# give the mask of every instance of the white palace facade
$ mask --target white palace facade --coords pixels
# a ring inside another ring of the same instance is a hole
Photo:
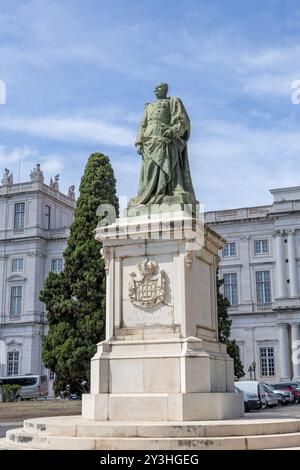
[[[271,205],[210,212],[205,213],[205,221],[226,239],[227,243],[221,255],[220,275],[224,280],[223,291],[232,303],[229,312],[232,323],[232,336],[237,341],[247,377],[250,377],[249,366],[254,364],[256,377],[265,381],[285,380],[295,378],[300,379],[300,364],[292,360],[293,347],[299,349],[300,337],[300,187],[271,190],[274,200]],[[11,172],[5,169],[0,190],[0,375],[26,374],[30,373],[47,374],[52,378],[50,371],[45,370],[41,357],[42,340],[47,332],[45,305],[38,298],[48,271],[60,271],[63,267],[63,252],[66,246],[70,225],[73,219],[75,204],[74,186],[70,187],[68,196],[60,192],[58,175],[46,185],[41,168],[38,164],[30,176],[30,181],[14,184]]]
[[[273,204],[262,206],[210,212],[205,213],[205,221],[228,241],[221,255],[220,277],[224,280],[223,291],[231,303],[229,312],[232,323],[232,337],[237,341],[246,374],[246,378],[250,378],[249,366],[255,365],[255,378],[268,382],[291,379],[300,379],[300,366],[299,362],[300,340],[300,186],[270,190],[273,197]],[[250,375],[254,376],[254,370]]]
[[[39,299],[39,293],[50,270],[59,272],[63,267],[63,254],[69,233],[69,227],[73,219],[75,203],[74,186],[70,187],[68,195],[62,194],[59,189],[59,174],[48,185],[44,183],[44,176],[39,164],[31,173],[29,182],[14,184],[12,175],[6,168],[0,187],[0,375],[31,374],[48,374],[51,381],[51,372],[45,370],[41,357],[42,338],[47,334],[45,307]]]

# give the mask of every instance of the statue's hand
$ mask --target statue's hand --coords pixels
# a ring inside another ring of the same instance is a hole
[[[164,133],[163,136],[166,138],[172,138],[173,136],[172,130],[171,129],[167,129]]]
[[[136,144],[137,153],[140,155],[142,154],[142,144]]]

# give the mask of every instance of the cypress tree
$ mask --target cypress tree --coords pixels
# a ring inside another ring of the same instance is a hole
[[[220,292],[220,288],[223,283],[223,280],[220,280],[217,276],[217,298],[218,320],[218,338],[220,342],[226,344],[227,348],[227,352],[234,361],[234,373],[235,377],[240,378],[244,376],[245,374],[242,363],[240,357],[239,348],[235,340],[230,339],[232,321],[229,319],[228,312],[228,308],[230,307],[230,303],[228,299]]]
[[[89,384],[90,360],[96,351],[96,344],[104,339],[105,325],[105,275],[104,262],[100,255],[101,244],[96,241],[94,231],[98,222],[96,212],[99,204],[111,204],[118,214],[118,200],[116,194],[116,183],[113,170],[108,157],[100,153],[94,153],[89,158],[80,185],[80,195],[77,201],[74,220],[70,228],[70,234],[64,254],[64,270],[59,273],[50,272],[47,278],[43,289],[40,294],[40,299],[46,306],[49,331],[43,342],[43,359],[46,367],[55,372],[54,391],[58,392],[65,389],[66,385],[70,385],[70,390],[76,392],[83,392],[81,383],[86,380]]]

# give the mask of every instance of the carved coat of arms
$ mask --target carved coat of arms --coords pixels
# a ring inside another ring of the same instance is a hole
[[[129,293],[130,301],[135,305],[143,307],[152,307],[162,302],[165,297],[165,274],[163,270],[158,270],[156,262],[147,259],[142,263],[138,263],[136,271],[130,272]]]

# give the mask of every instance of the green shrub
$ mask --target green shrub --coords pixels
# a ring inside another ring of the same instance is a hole
[[[6,384],[1,386],[2,394],[2,398],[3,402],[11,402],[16,401],[16,399],[21,389],[21,386],[16,384]]]

